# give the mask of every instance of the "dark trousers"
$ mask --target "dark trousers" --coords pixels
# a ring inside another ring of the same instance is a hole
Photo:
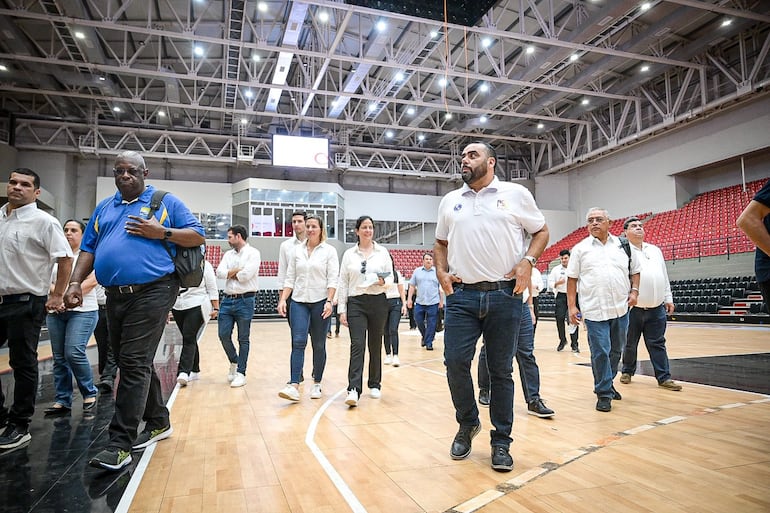
[[[388,298],[388,315],[384,337],[385,354],[389,354],[398,355],[399,347],[399,337],[398,330],[401,318],[401,312],[403,304],[400,298]]]
[[[350,360],[348,374],[348,390],[356,390],[360,395],[362,391],[363,369],[366,345],[369,349],[369,365],[368,388],[381,388],[381,380],[382,368],[381,359],[383,335],[388,314],[388,304],[385,294],[372,295],[364,294],[362,295],[349,297],[347,304],[347,318],[351,341]]]
[[[561,345],[566,345],[566,340],[565,323],[569,323],[567,299],[567,295],[564,293],[557,293],[555,299],[555,315],[557,328],[559,339]],[[579,330],[577,330],[570,335],[571,347],[573,350],[578,348],[578,338]]]
[[[622,373],[634,375],[637,367],[637,352],[639,340],[642,335],[644,340],[658,384],[671,379],[669,364],[665,343],[665,335],[667,319],[665,305],[661,303],[658,307],[646,309],[635,307],[629,311],[629,317],[626,344],[623,351],[622,360]]]
[[[539,320],[539,297],[535,295],[532,299],[533,305],[534,318],[533,331],[533,336],[536,329],[537,323]]]
[[[31,418],[34,412],[36,392],[38,381],[38,367],[37,350],[41,328],[46,316],[45,302],[48,299],[44,296],[30,296],[29,301],[0,305],[0,343],[4,336],[7,340],[9,351],[9,364],[13,371],[14,385],[13,403],[9,411],[5,406],[5,397],[0,384],[0,420],[7,418],[8,422],[24,430],[28,429]]]
[[[109,447],[130,451],[137,434],[141,420],[145,420],[150,430],[169,425],[169,413],[163,401],[160,383],[152,363],[166,323],[168,313],[175,302],[180,285],[174,279],[153,283],[135,294],[107,294],[108,328],[113,351],[116,355],[121,375],[115,401],[115,412],[109,427],[110,442]]]
[[[100,382],[106,382],[113,383],[117,373],[117,363],[110,343],[108,330],[107,311],[106,305],[99,305],[99,316],[96,327],[94,331],[94,336],[97,344],[98,354],[98,369],[100,376]]]
[[[770,280],[762,282],[758,283],[765,305],[765,313],[770,313]]]
[[[197,340],[199,332],[204,325],[204,321],[201,306],[197,306],[192,308],[183,310],[172,309],[173,316],[182,335],[182,339],[183,343],[178,366],[178,373],[200,372],[199,361],[199,353]]]

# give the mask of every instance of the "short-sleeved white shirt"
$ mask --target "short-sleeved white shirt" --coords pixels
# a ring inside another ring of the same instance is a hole
[[[545,226],[545,218],[537,206],[531,193],[521,185],[500,181],[496,176],[490,184],[477,193],[466,184],[460,188],[445,195],[440,202],[435,239],[448,241],[448,263],[450,272],[457,275],[465,283],[505,280],[505,276],[520,262],[525,253],[525,233],[536,233]]]
[[[578,279],[578,288],[580,292],[580,310],[584,319],[592,321],[603,321],[620,317],[628,312],[628,296],[631,286],[629,275],[629,257],[621,246],[620,239],[609,233],[607,242],[603,244],[600,240],[590,235],[578,243],[571,251],[571,255],[567,269],[567,277]],[[630,274],[638,274],[641,268],[636,254],[632,250],[631,259]]]

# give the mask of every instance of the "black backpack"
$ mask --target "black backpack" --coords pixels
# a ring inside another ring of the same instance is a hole
[[[629,278],[631,275],[631,270],[632,260],[630,244],[629,240],[625,236],[620,236],[619,239],[620,243],[620,247],[624,250],[628,257],[628,264]]]
[[[162,240],[163,245],[175,264],[175,272],[180,282],[182,288],[198,287],[203,282],[205,251],[205,244],[191,248],[187,248],[176,245],[176,256],[174,256],[165,240]],[[161,203],[167,192],[160,190],[155,190],[151,198],[150,206],[149,219],[160,207]]]

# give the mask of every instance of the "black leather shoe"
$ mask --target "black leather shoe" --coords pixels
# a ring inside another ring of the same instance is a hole
[[[510,472],[513,468],[513,459],[510,454],[508,448],[500,446],[493,446],[491,454],[491,467],[498,472]]]
[[[596,410],[602,412],[607,412],[611,411],[611,399],[606,397],[600,397],[597,402],[596,406]]]
[[[45,409],[44,412],[45,415],[62,415],[70,412],[71,408],[62,405],[58,403],[54,403],[53,405]]]
[[[452,444],[450,453],[453,460],[461,460],[467,458],[471,451],[472,447],[472,439],[479,433],[481,428],[480,424],[473,426],[461,426],[454,439]]]
[[[528,414],[536,416],[542,418],[548,418],[554,416],[555,412],[551,409],[545,406],[541,398],[533,401],[528,404]]]
[[[490,397],[489,390],[487,389],[483,389],[483,388],[479,390],[479,396],[478,401],[480,405],[484,407],[488,407],[490,403]]]
[[[557,351],[562,351],[566,345],[566,341],[562,342],[560,342],[557,347]]]
[[[611,398],[614,400],[621,400],[622,398],[621,394],[614,388],[614,385],[612,388],[613,397]]]

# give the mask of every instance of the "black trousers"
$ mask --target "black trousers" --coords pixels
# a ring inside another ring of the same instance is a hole
[[[169,425],[169,413],[162,399],[160,383],[153,364],[154,357],[166,323],[168,313],[176,300],[180,284],[173,279],[154,283],[134,294],[107,294],[108,329],[112,348],[117,358],[121,375],[115,401],[115,412],[109,427],[109,447],[130,451],[137,434],[140,422],[145,419],[148,429],[156,429]]]
[[[383,337],[389,309],[385,293],[376,295],[365,294],[348,298],[347,307],[347,318],[351,341],[350,360],[348,374],[349,385],[348,390],[355,390],[361,395],[363,384],[363,370],[365,355],[365,345],[369,350],[368,388],[381,388],[382,363],[381,362]]]
[[[192,308],[183,310],[172,309],[173,316],[182,335],[183,343],[178,365],[178,373],[200,372],[199,361],[199,351],[197,341],[199,331],[204,324],[203,314],[201,306],[197,306]]]
[[[94,331],[94,336],[97,344],[98,354],[98,369],[101,382],[114,382],[117,372],[117,363],[110,343],[108,330],[107,311],[106,305],[100,305],[98,322]]]
[[[557,293],[555,299],[555,315],[557,328],[560,344],[566,345],[566,340],[565,323],[569,323],[567,296],[565,293]],[[578,330],[570,335],[571,344],[571,348],[574,349],[578,348]]]
[[[4,337],[9,347],[9,364],[13,371],[14,384],[13,403],[9,409],[5,407],[5,397],[0,383],[0,420],[7,419],[9,424],[13,424],[24,430],[28,429],[31,417],[34,413],[36,393],[38,381],[38,365],[37,350],[41,328],[46,316],[45,304],[47,296],[30,296],[29,301],[0,305],[0,346]]]

